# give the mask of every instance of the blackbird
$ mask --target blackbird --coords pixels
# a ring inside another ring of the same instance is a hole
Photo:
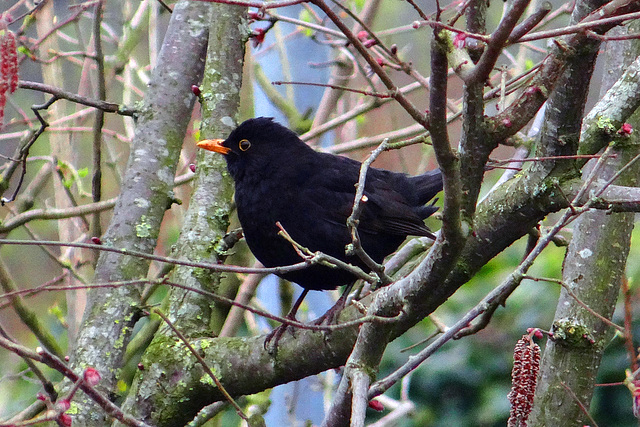
[[[301,257],[289,242],[279,235],[278,221],[294,241],[314,252],[319,251],[365,269],[365,265],[358,257],[345,255],[345,246],[353,241],[345,222],[352,211],[361,163],[345,157],[315,151],[298,138],[294,132],[269,118],[261,117],[245,121],[232,131],[226,140],[204,140],[197,143],[199,147],[225,155],[228,170],[235,183],[235,197],[237,212],[248,246],[257,259],[267,267],[285,266],[301,262]],[[358,230],[362,246],[371,258],[378,263],[395,251],[408,235],[434,237],[423,221],[438,209],[431,204],[426,205],[442,188],[442,178],[438,169],[414,176],[373,168],[368,169]],[[302,286],[305,290],[290,313],[291,318],[308,290],[328,290],[344,285],[352,285],[357,278],[345,270],[321,265],[312,265],[305,269],[281,274],[281,277]]]

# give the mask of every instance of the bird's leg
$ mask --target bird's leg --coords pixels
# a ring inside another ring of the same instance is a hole
[[[341,296],[331,308],[322,316],[315,320],[314,320],[313,324],[320,325],[325,324],[329,324],[333,323],[336,318],[339,314],[345,307],[349,294],[352,290],[353,284],[351,284],[346,286]]]
[[[288,326],[285,322],[270,332],[267,336],[264,343],[264,348],[271,354],[277,353],[278,342],[281,338],[289,325]],[[296,314],[302,302],[308,293],[310,289],[304,289],[299,298],[297,299],[289,312],[285,317],[285,318],[290,320],[297,321]]]

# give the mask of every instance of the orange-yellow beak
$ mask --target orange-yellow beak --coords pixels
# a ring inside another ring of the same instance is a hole
[[[221,144],[225,141],[222,139],[208,139],[197,142],[197,146],[204,149],[226,155],[230,152],[230,149]]]

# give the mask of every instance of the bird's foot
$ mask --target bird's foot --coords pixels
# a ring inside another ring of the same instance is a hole
[[[289,325],[283,323],[268,334],[265,340],[264,345],[265,350],[274,356],[277,352],[277,349],[279,341],[282,337],[286,330]],[[302,293],[298,298],[285,318],[292,321],[297,321],[296,316],[297,310],[299,309],[300,305],[309,291],[309,289],[304,289]],[[291,328],[292,334],[294,334],[295,329]]]
[[[278,345],[280,340],[288,329],[293,337],[295,338],[296,332],[296,327],[287,323],[283,323],[274,329],[269,333],[265,339],[264,346],[265,350],[270,354],[275,356],[277,353]],[[291,312],[284,318],[297,322],[295,315],[291,315]]]
[[[279,342],[286,330],[288,326],[287,324],[282,324],[277,327],[270,332],[265,339],[264,343],[264,347],[267,352],[272,355],[276,355]]]
[[[291,334],[295,336],[296,328],[297,327],[284,323],[271,331],[264,340],[264,347],[267,352],[272,355],[276,355],[279,342],[289,327]],[[316,325],[330,325],[336,323],[340,313],[345,307],[345,301],[341,298],[322,316],[314,320],[311,324]],[[289,315],[285,317],[296,322],[297,319]],[[323,332],[329,333],[329,330]]]

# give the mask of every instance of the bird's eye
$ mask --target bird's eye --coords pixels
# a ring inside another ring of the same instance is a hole
[[[251,145],[250,141],[246,139],[242,139],[239,143],[239,147],[241,151],[247,151],[251,146]]]

